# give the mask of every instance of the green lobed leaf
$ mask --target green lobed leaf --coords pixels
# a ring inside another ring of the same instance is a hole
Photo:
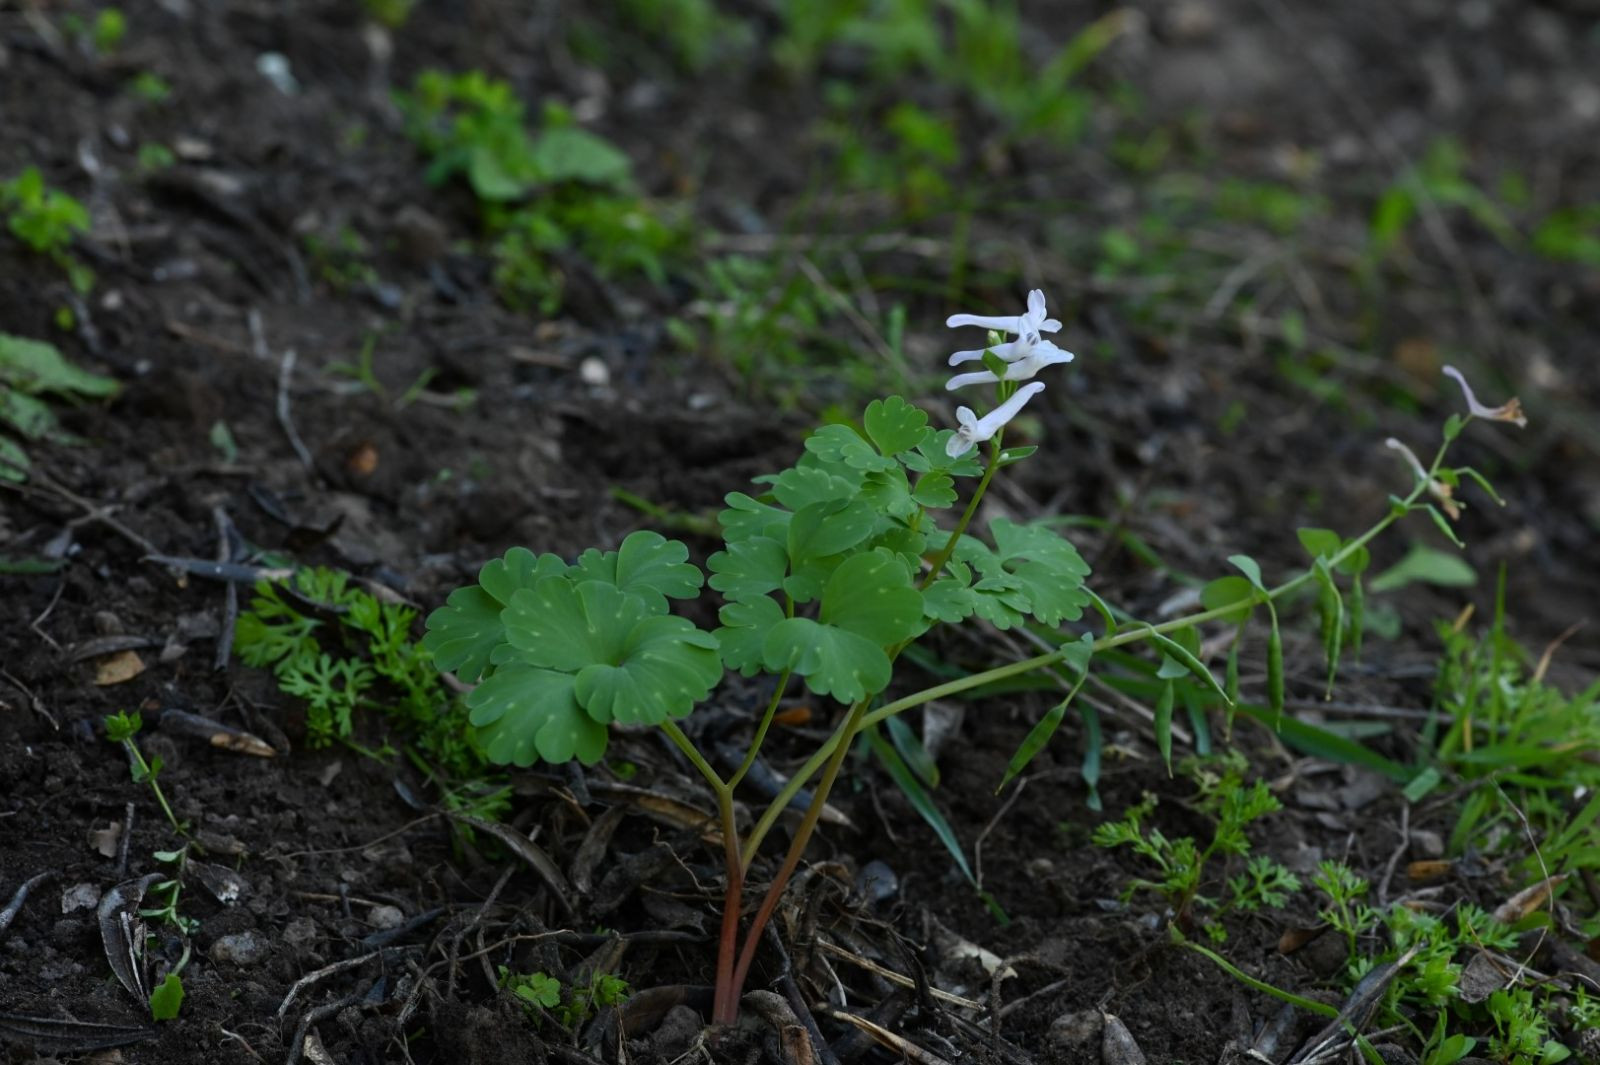
[[[984,469],[977,457],[979,452],[975,450],[969,451],[958,457],[950,457],[946,450],[949,439],[956,434],[954,430],[940,430],[934,432],[920,443],[915,450],[901,456],[901,460],[909,470],[920,473],[943,472],[952,477],[980,477]]]
[[[893,469],[897,464],[895,460],[879,453],[870,442],[849,426],[834,424],[821,427],[810,435],[805,442],[805,449],[826,461],[838,462],[852,468],[865,471]]]
[[[911,492],[911,498],[920,505],[929,509],[943,509],[952,506],[958,498],[951,475],[943,471],[929,471],[918,476]]]
[[[179,1014],[185,993],[181,978],[176,972],[169,972],[161,984],[150,991],[149,1002],[152,1019],[159,1022],[175,1019]]]
[[[869,504],[862,501],[838,500],[812,504],[796,512],[788,527],[787,547],[792,569],[798,571],[806,562],[839,554],[858,545],[870,535],[877,523],[878,515]]]
[[[477,584],[455,589],[448,597],[445,605],[433,611],[426,620],[427,631],[420,645],[432,655],[436,666],[442,671],[454,673],[464,683],[475,683],[490,666],[493,652],[505,642],[505,631],[500,617],[503,605]]]
[[[764,643],[770,630],[785,619],[783,608],[769,596],[761,596],[750,600],[730,603],[721,609],[718,615],[724,626],[715,630],[725,668],[737,670],[746,676],[752,676],[765,668]]]
[[[573,126],[558,126],[545,129],[533,143],[531,161],[541,180],[549,182],[579,181],[597,185],[623,187],[629,180],[631,164],[628,156],[604,139]]]
[[[817,694],[830,695],[843,702],[855,702],[886,688],[892,671],[884,647],[912,637],[921,629],[923,608],[922,595],[912,584],[909,571],[896,555],[878,550],[845,559],[834,571],[822,593],[819,619],[788,618],[771,625],[762,647],[766,669],[774,671],[789,669],[805,677],[808,687]]]
[[[789,511],[761,501],[741,492],[733,492],[724,497],[728,507],[719,513],[718,520],[722,528],[725,541],[729,543],[755,536],[767,536],[781,540],[786,539],[788,525],[792,516]]]
[[[579,702],[591,716],[602,722],[658,725],[669,719],[686,717],[698,702],[704,699],[722,678],[723,666],[716,638],[682,617],[662,616],[645,618],[631,630],[616,663],[596,663],[579,671],[575,690]]]
[[[697,596],[704,580],[699,568],[687,562],[689,550],[681,541],[670,540],[651,530],[639,530],[628,535],[616,551],[602,553],[590,548],[579,559],[572,575],[576,581],[600,581],[614,586],[625,593],[639,597],[653,613],[662,614],[668,609],[667,598],[689,599]]]
[[[730,601],[748,600],[765,596],[781,587],[788,570],[788,554],[783,544],[768,537],[759,536],[729,544],[726,550],[715,553],[706,562],[712,574],[707,583]]]
[[[867,435],[883,456],[891,457],[913,449],[923,442],[929,433],[927,413],[896,394],[882,399],[876,399],[869,403],[863,415],[863,424]]]
[[[984,577],[974,589],[999,600],[1004,609],[990,606],[998,616],[987,619],[1003,628],[1013,610],[1030,613],[1043,623],[1051,626],[1079,618],[1090,600],[1082,585],[1089,568],[1070,542],[1049,528],[1040,524],[1020,525],[999,517],[989,524],[996,545],[992,551],[974,538],[964,537],[958,546],[956,558],[971,564]],[[977,612],[986,614],[982,603]]]
[[[971,588],[971,570],[962,563],[952,560],[946,564],[944,575],[924,589],[923,594],[925,616],[931,620],[949,623],[956,623],[972,615],[977,607],[977,595]]]
[[[574,583],[564,578],[546,578],[531,589],[519,590],[501,616],[516,662],[576,674],[576,699],[597,722],[658,723],[686,715],[720,678],[722,667],[716,638],[681,618],[653,615],[644,599],[597,579]]]
[[[790,467],[771,480],[774,498],[785,507],[795,512],[811,504],[853,499],[860,489],[862,482],[861,471],[851,471],[855,476],[841,476],[823,465]]]
[[[575,697],[576,677],[572,674],[515,662],[497,670],[466,697],[471,723],[477,727],[485,755],[492,763],[528,766],[541,759],[552,764],[562,764],[576,757],[585,764],[594,764],[603,755],[608,739],[606,727],[585,713]]]

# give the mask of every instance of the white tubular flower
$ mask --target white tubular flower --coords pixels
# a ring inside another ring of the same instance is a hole
[[[992,350],[1005,361],[1013,361],[1026,357],[1041,340],[1041,332],[1056,333],[1062,328],[1061,322],[1047,317],[1046,301],[1042,290],[1034,289],[1028,295],[1028,309],[1024,314],[1016,316],[983,316],[967,314],[952,315],[947,320],[947,327],[977,326],[1015,335],[1018,339],[992,348],[956,352],[949,358],[950,365],[981,358],[985,350]]]
[[[1075,357],[1073,353],[1061,349],[1052,342],[1044,340],[1037,345],[1032,353],[1009,364],[1003,379],[1012,381],[1032,379],[1045,366],[1072,362]],[[994,383],[1001,379],[992,372],[987,370],[953,376],[947,383],[947,390],[954,390],[968,385]]]
[[[1426,483],[1429,494],[1439,503],[1442,510],[1453,520],[1460,519],[1460,507],[1454,500],[1451,486],[1430,477],[1417,456],[1402,442],[1393,437],[1385,439],[1386,446],[1401,453],[1419,483]]]
[[[1021,388],[1007,400],[982,418],[978,418],[973,410],[964,406],[958,408],[957,415],[959,427],[947,444],[947,454],[953,458],[959,457],[979,444],[989,440],[1018,414],[1031,397],[1046,388],[1042,382],[1034,382]]]
[[[1527,420],[1522,411],[1519,399],[1514,397],[1501,406],[1494,408],[1487,407],[1477,399],[1471,387],[1462,373],[1452,366],[1445,365],[1442,372],[1455,379],[1461,387],[1471,415],[1488,420],[1508,422],[1515,424],[1520,428],[1526,426]]]

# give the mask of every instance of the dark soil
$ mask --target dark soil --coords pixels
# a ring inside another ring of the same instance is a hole
[[[709,808],[687,766],[654,734],[618,735],[609,762],[586,773],[518,771],[509,822],[575,884],[563,893],[491,839],[462,840],[417,772],[346,749],[307,750],[302,709],[256,670],[213,667],[225,591],[146,557],[216,558],[219,511],[256,547],[348,570],[427,609],[510,545],[566,554],[615,543],[641,522],[614,487],[685,514],[713,514],[723,494],[792,461],[815,411],[776,409],[727,367],[672,349],[664,321],[687,303],[688,284],[577,287],[561,317],[541,322],[497,302],[462,190],[429,188],[387,96],[425,67],[482,68],[594,114],[654,193],[690,191],[707,227],[807,232],[813,145],[797,134],[823,105],[757,55],[698,78],[674,72],[620,29],[616,68],[591,70],[559,43],[568,19],[611,32],[614,9],[424,0],[376,63],[358,3],[132,3],[127,43],[107,60],[44,32],[56,8],[0,9],[0,178],[32,164],[91,206],[95,232],[78,245],[99,278],[70,335],[52,323],[70,290],[17,241],[0,240],[0,329],[54,340],[74,360],[123,382],[116,400],[63,413],[82,446],[30,445],[38,475],[0,493],[0,556],[63,558],[59,573],[0,577],[0,900],[43,873],[0,941],[0,1039],[16,1062],[111,1048],[126,1062],[788,1061],[755,1009],[737,1032],[705,1031],[721,866],[682,807]],[[1333,394],[1297,387],[1268,335],[1200,308],[1250,250],[1228,251],[1195,300],[1150,318],[1122,283],[1069,256],[1136,210],[1100,143],[1078,152],[1009,151],[972,165],[971,184],[1055,204],[973,219],[965,285],[941,258],[889,252],[868,263],[872,278],[912,277],[907,352],[930,369],[942,358],[942,317],[1045,285],[1071,311],[1063,344],[1083,354],[1046,411],[1042,454],[996,494],[999,510],[1108,516],[1164,559],[1163,570],[1099,528],[1075,532],[1101,595],[1147,616],[1178,589],[1173,573],[1217,573],[1226,554],[1249,551],[1275,572],[1298,562],[1295,525],[1364,529],[1404,482],[1383,437],[1428,441],[1458,399],[1438,364],[1462,363],[1494,402],[1511,381],[1534,421],[1524,433],[1475,424],[1463,447],[1509,502],[1471,509],[1461,528],[1480,586],[1391,595],[1402,629],[1345,676],[1338,703],[1428,708],[1435,619],[1492,603],[1490,573],[1505,565],[1513,634],[1538,651],[1598,603],[1600,272],[1511,250],[1452,211],[1438,233],[1420,224],[1370,304],[1338,245],[1293,249],[1343,360],[1316,364]],[[1003,795],[994,788],[1044,702],[1016,696],[969,705],[935,795],[1006,923],[984,903],[892,782],[864,763],[832,800],[851,824],[824,831],[777,927],[797,987],[842,1061],[900,1060],[827,1011],[848,1007],[949,1062],[1100,1062],[1102,1010],[1120,1018],[1150,1061],[1210,1061],[1280,1007],[1169,942],[1157,906],[1116,901],[1138,861],[1089,845],[1094,823],[1157,791],[1163,831],[1204,835],[1187,781],[1168,779],[1139,708],[1107,697],[1104,814],[1088,809],[1074,725]],[[1456,136],[1483,175],[1518,170],[1552,203],[1600,200],[1600,41],[1584,3],[1293,5],[1224,1],[1138,5],[1126,35],[1089,72],[1097,92],[1128,84],[1144,99],[1147,128],[1189,129],[1218,176],[1262,177],[1299,152],[1320,191],[1377,193],[1436,136]],[[100,722],[139,709],[174,812],[243,887],[230,904],[191,881],[181,909],[198,922],[180,1019],[159,1025],[109,976],[94,900],[153,871],[176,837]],[[1259,830],[1258,849],[1303,872],[1337,856],[1397,897],[1400,868],[1455,823],[1448,804],[1409,812],[1392,784],[1295,754],[1244,723],[1236,737],[1286,806]],[[494,987],[499,965],[523,972],[620,971],[636,995],[569,1038]],[[1279,934],[1316,918],[1305,899],[1286,912],[1229,922],[1228,958],[1257,979],[1336,1001],[1329,943],[1280,955]],[[377,284],[338,285],[308,261],[302,236],[344,227],[366,238]],[[282,752],[269,760],[225,751],[155,724],[177,709],[261,735]],[[1314,714],[1322,669],[1313,634],[1296,622],[1289,643],[1293,703]],[[1030,4],[1030,26],[1058,41],[1105,12],[1097,4]],[[1590,627],[1563,644],[1550,677],[1568,685],[1600,669],[1600,639]],[[327,374],[376,331],[383,397]],[[138,676],[107,684],[94,640],[140,636]],[[821,216],[852,238],[884,226],[842,192]],[[814,705],[816,720],[779,739],[772,762],[788,769],[837,708]],[[732,687],[705,713],[738,730],[761,694]],[[302,90],[285,97],[256,73],[261,52],[284,54]],[[1521,886],[1487,877],[1451,883],[1452,896],[1492,904]],[[175,167],[141,178],[135,153],[151,141],[178,146]],[[141,103],[125,87],[139,69],[171,82],[169,102]],[[870,902],[858,874],[873,861],[893,870],[895,890]],[[1379,569],[1432,533],[1419,527],[1377,546]],[[1002,958],[1013,974],[997,980],[958,949],[964,940]],[[601,853],[581,849],[611,808],[626,811]],[[967,642],[945,649],[964,666],[1013,648]],[[224,463],[209,436],[219,420],[232,430],[239,456]],[[1403,762],[1417,753],[1404,726],[1377,742]],[[1329,228],[1358,240],[1367,217],[1344,209]],[[750,988],[784,988],[773,949]],[[929,981],[986,1008],[964,1011],[930,997]],[[901,989],[839,951],[914,978]],[[420,402],[392,403],[426,370],[434,373]],[[278,413],[282,402],[309,454],[297,458]],[[951,220],[936,216],[917,231],[948,243]],[[817,379],[816,409],[848,390]],[[577,372],[591,358],[607,371],[600,385]],[[1318,1025],[1300,1019],[1282,1055]],[[846,55],[829,76],[862,77]]]

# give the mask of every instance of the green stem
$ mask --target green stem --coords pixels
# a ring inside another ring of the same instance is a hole
[[[136,763],[141,776],[149,785],[167,819],[181,836],[188,838],[188,833],[183,825],[179,822],[167,801],[161,788],[135,741],[131,737],[122,741],[129,757]]]
[[[978,485],[968,503],[960,520],[941,550],[935,557],[928,572],[920,582],[919,589],[925,589],[939,576],[977,512],[978,507],[1000,465],[1003,449],[1002,444],[1004,432],[1003,426],[993,438],[990,458]]]
[[[788,684],[792,671],[786,669],[781,676],[771,699],[766,709],[747,753],[741,765],[728,781],[727,786],[730,791],[735,789],[754,764]]]
[[[680,749],[718,795],[731,791],[731,787],[723,780],[674,721],[666,719],[661,726],[675,745]]]

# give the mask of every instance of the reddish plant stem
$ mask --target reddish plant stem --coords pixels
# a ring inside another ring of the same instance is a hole
[[[720,933],[713,1007],[713,1024],[732,1025],[737,1019],[739,999],[742,982],[734,979],[734,968],[738,945],[738,930],[742,904],[743,874],[731,793],[718,793],[724,844],[727,883],[725,891],[724,910]]]
[[[763,932],[800,860],[819,821],[821,813],[850,746],[848,740],[865,712],[869,701],[861,700],[851,707],[840,743],[827,763],[816,789],[811,803],[798,827],[782,865],[772,881],[747,933],[732,979],[735,1000],[747,977]]]

